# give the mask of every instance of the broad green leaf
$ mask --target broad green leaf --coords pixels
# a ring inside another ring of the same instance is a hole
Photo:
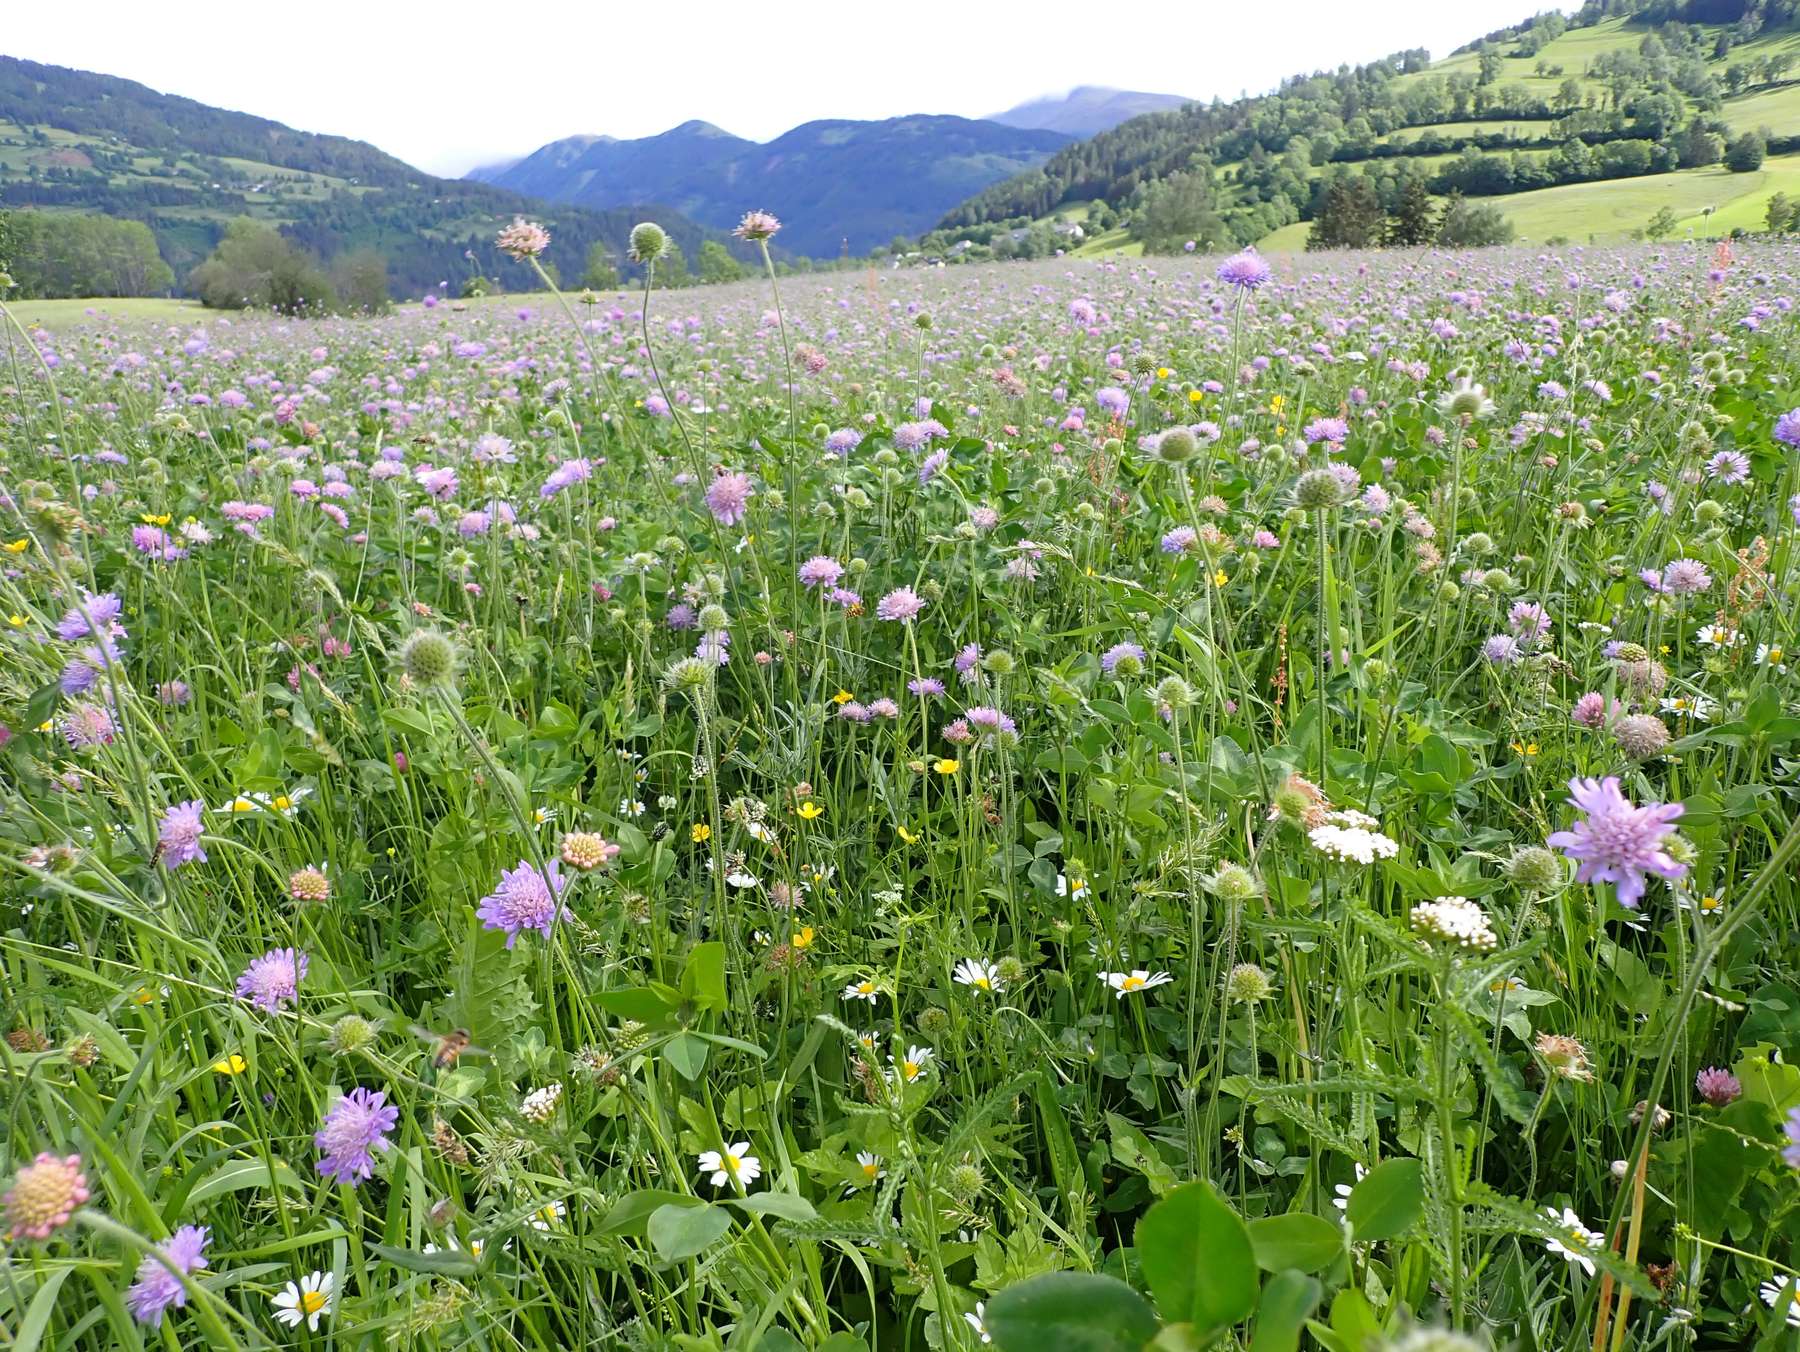
[[[793,1221],[809,1221],[817,1219],[818,1214],[813,1205],[804,1198],[789,1193],[766,1192],[751,1194],[743,1198],[727,1199],[730,1203],[749,1213]]]
[[[721,1207],[703,1203],[699,1205],[670,1204],[660,1207],[649,1216],[646,1232],[653,1249],[665,1261],[677,1261],[695,1256],[723,1237],[731,1228],[731,1215]]]
[[[1263,1291],[1249,1352],[1297,1352],[1302,1330],[1321,1297],[1322,1288],[1318,1279],[1288,1269],[1272,1276]]]
[[[623,1019],[629,1019],[642,1023],[649,1023],[661,1018],[669,1012],[668,1004],[650,988],[625,988],[595,994],[592,999],[597,1006]]]
[[[643,1234],[650,1215],[663,1206],[702,1206],[699,1199],[668,1190],[648,1189],[629,1193],[612,1206],[600,1224],[599,1233],[639,1236]]]
[[[1425,1199],[1422,1163],[1415,1158],[1395,1157],[1378,1164],[1352,1190],[1346,1210],[1356,1241],[1363,1242],[1393,1238],[1407,1232],[1422,1213]]]
[[[1302,1272],[1317,1272],[1329,1267],[1344,1252],[1344,1236],[1340,1225],[1306,1212],[1293,1212],[1250,1221],[1247,1227],[1258,1266],[1272,1273],[1294,1268]]]
[[[726,953],[724,944],[716,940],[697,945],[690,951],[683,974],[682,993],[702,1008],[722,1012],[726,1009]]]
[[[1174,1190],[1148,1210],[1136,1225],[1134,1241],[1142,1271],[1166,1322],[1191,1322],[1199,1333],[1219,1329],[1241,1322],[1255,1309],[1258,1287],[1256,1259],[1249,1231],[1240,1216],[1203,1181],[1193,1181]]]
[[[695,1081],[705,1068],[708,1052],[708,1042],[693,1034],[684,1032],[676,1035],[665,1044],[662,1055],[684,1079]]]
[[[1082,1273],[1060,1272],[1042,1274],[1006,1288],[985,1305],[984,1326],[1001,1352],[1139,1352],[1157,1330],[1156,1314],[1146,1300],[1117,1278]]]

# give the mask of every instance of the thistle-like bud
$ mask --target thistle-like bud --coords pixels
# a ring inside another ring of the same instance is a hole
[[[1157,440],[1156,451],[1157,457],[1166,463],[1179,464],[1191,459],[1198,451],[1198,441],[1192,431],[1185,427],[1175,427],[1164,432]]]
[[[1295,487],[1295,500],[1298,506],[1309,511],[1334,510],[1342,504],[1344,496],[1343,485],[1336,475],[1326,469],[1313,469],[1299,477]]]
[[[400,651],[400,664],[405,675],[418,686],[426,688],[446,686],[452,683],[456,673],[458,657],[456,648],[450,639],[433,630],[423,629],[414,632],[405,640]]]
[[[635,261],[647,264],[663,254],[668,243],[668,236],[662,227],[653,222],[643,222],[633,227],[629,239],[630,257]]]

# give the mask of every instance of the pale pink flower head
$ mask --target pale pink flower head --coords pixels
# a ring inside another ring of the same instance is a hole
[[[1636,806],[1622,796],[1619,778],[1609,776],[1601,780],[1579,778],[1571,779],[1569,803],[1584,815],[1571,829],[1550,834],[1547,842],[1578,862],[1577,882],[1612,882],[1621,907],[1636,908],[1645,892],[1645,880],[1649,874],[1672,880],[1685,876],[1688,867],[1672,858],[1666,847],[1675,821],[1685,812],[1682,803]]]
[[[719,474],[706,489],[705,498],[708,508],[720,525],[730,526],[742,522],[747,514],[747,504],[754,491],[750,477],[740,472]]]
[[[925,607],[925,602],[911,587],[899,587],[883,596],[877,604],[876,615],[879,620],[888,621],[909,622],[916,618]]]
[[[76,1207],[87,1201],[91,1196],[78,1154],[59,1158],[45,1151],[18,1170],[13,1185],[4,1196],[5,1239],[9,1242],[20,1239],[41,1241],[69,1222]]]
[[[550,233],[540,224],[516,217],[514,221],[499,232],[496,239],[496,246],[519,262],[542,255],[550,243]]]
[[[771,213],[759,210],[746,211],[733,233],[736,237],[751,241],[765,241],[775,235],[781,228],[781,221]]]

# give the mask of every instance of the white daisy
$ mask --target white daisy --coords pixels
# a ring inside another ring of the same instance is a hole
[[[316,1331],[322,1318],[331,1314],[335,1306],[335,1274],[315,1271],[296,1282],[289,1282],[282,1291],[271,1298],[275,1320],[292,1328],[304,1321],[310,1331]]]
[[[1596,1267],[1587,1251],[1599,1249],[1604,1243],[1604,1236],[1585,1227],[1572,1209],[1564,1208],[1559,1214],[1555,1208],[1546,1208],[1546,1216],[1565,1233],[1565,1237],[1546,1239],[1545,1246],[1549,1252],[1563,1256],[1567,1261],[1581,1266],[1587,1275],[1592,1276]]]
[[[1085,879],[1077,878],[1072,881],[1064,874],[1058,873],[1056,883],[1056,893],[1058,897],[1079,901],[1088,895],[1090,889]]]
[[[845,985],[842,992],[842,999],[849,1001],[863,1000],[873,1005],[880,997],[882,992],[877,982],[871,977]]]
[[[959,962],[953,972],[953,978],[956,983],[966,985],[982,991],[994,992],[1001,988],[997,965],[984,959],[970,958]]]
[[[931,1048],[910,1046],[902,1057],[890,1056],[894,1078],[903,1083],[912,1083],[927,1073],[934,1054]]]
[[[532,1228],[541,1231],[548,1231],[561,1222],[566,1217],[567,1211],[566,1205],[560,1200],[552,1200],[534,1211],[527,1219]]]
[[[761,1175],[762,1167],[758,1158],[748,1153],[751,1147],[748,1140],[730,1144],[724,1152],[712,1150],[701,1152],[698,1157],[698,1166],[702,1173],[710,1174],[710,1184],[716,1188],[725,1186],[734,1179],[747,1188]]]
[[[1136,969],[1129,972],[1099,972],[1098,977],[1116,993],[1116,998],[1123,999],[1127,994],[1139,992],[1172,982],[1173,976],[1164,970],[1153,974],[1147,969]]]
[[[645,804],[640,801],[630,797],[622,799],[617,812],[621,817],[634,818],[642,817],[647,810]]]
[[[991,1344],[992,1339],[985,1327],[985,1302],[977,1302],[973,1312],[964,1312],[963,1318],[979,1337],[981,1344]]]
[[[1759,644],[1754,660],[1757,665],[1771,666],[1777,673],[1785,673],[1787,669],[1785,647],[1780,644]]]
[[[1768,1307],[1773,1308],[1785,1301],[1786,1305],[1785,1321],[1791,1327],[1800,1328],[1800,1285],[1796,1285],[1793,1278],[1781,1279],[1772,1278],[1761,1285],[1759,1292],[1761,1298]]]

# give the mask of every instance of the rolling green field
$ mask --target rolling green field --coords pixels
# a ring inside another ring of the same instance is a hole
[[[25,327],[67,328],[112,317],[144,323],[195,321],[208,313],[197,299],[153,297],[123,299],[90,299],[74,298],[18,301],[9,303],[7,308]]]

